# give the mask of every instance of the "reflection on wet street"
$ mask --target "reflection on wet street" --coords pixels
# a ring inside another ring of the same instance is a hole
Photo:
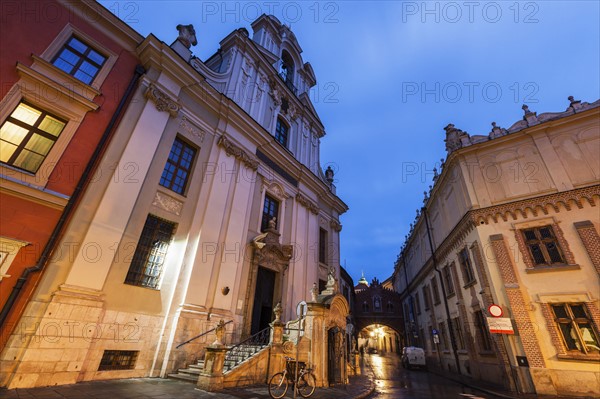
[[[366,361],[370,361],[376,380],[376,389],[374,394],[369,398],[385,399],[383,398],[398,399],[449,399],[453,398],[460,399],[468,398],[475,399],[491,399],[491,396],[479,392],[466,387],[423,370],[407,370],[401,367],[400,359],[398,355],[394,354],[373,354],[366,357]]]

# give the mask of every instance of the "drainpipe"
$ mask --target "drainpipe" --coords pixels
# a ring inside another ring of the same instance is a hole
[[[22,289],[27,281],[30,274],[37,272],[42,271],[56,248],[64,227],[69,219],[85,188],[91,175],[111,136],[112,131],[116,123],[121,116],[127,101],[141,76],[145,73],[145,69],[139,64],[135,69],[134,75],[110,120],[80,179],[61,215],[37,263],[33,266],[26,268],[18,279],[0,313],[0,326],[3,326]]]
[[[452,322],[446,297],[446,291],[441,271],[439,270],[436,256],[430,229],[430,225],[426,206],[423,206],[422,210],[425,220],[428,239],[432,253],[432,259],[433,265],[435,270],[438,274],[444,300],[445,310],[448,322],[448,330],[450,337],[450,341],[458,373],[460,375],[462,374],[458,355],[456,348],[456,342],[453,330],[451,326]]]

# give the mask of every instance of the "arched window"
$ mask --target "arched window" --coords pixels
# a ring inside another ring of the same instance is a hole
[[[377,296],[373,298],[374,310],[375,311],[381,311],[382,309],[381,302],[381,298],[378,296]]]
[[[284,122],[282,118],[278,117],[277,119],[275,135],[275,139],[281,144],[285,147],[287,148],[288,135],[289,129],[288,125]]]
[[[290,90],[292,90],[295,95],[296,91],[294,84],[294,63],[291,56],[285,49],[282,53],[281,60],[280,69],[279,73],[281,77],[284,81]]]

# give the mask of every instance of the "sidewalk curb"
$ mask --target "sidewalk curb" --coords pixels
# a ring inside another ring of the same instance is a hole
[[[369,386],[368,390],[360,394],[355,396],[350,399],[362,399],[366,398],[372,394],[375,390],[376,387],[375,382],[374,374],[371,367],[370,362],[368,366],[369,367],[368,371],[369,375],[368,377],[369,381]]]

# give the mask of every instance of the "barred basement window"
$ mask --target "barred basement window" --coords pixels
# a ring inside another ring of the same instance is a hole
[[[125,283],[149,288],[157,289],[159,284],[167,251],[173,236],[176,224],[151,215],[148,215],[138,243],[126,278]]]
[[[169,156],[162,174],[159,184],[183,196],[188,182],[191,169],[196,153],[196,149],[189,145],[181,139],[176,138],[170,151]]]
[[[77,38],[73,36],[69,40],[63,47],[52,62],[55,66],[85,83],[89,85],[97,75],[107,58],[99,53]]]
[[[559,330],[566,347],[568,351],[579,351],[586,354],[593,353],[597,354],[600,352],[599,335],[596,327],[593,323],[584,304],[553,304],[552,307],[555,317],[555,321]]]
[[[535,265],[543,265],[564,264],[566,263],[554,232],[551,226],[547,224],[547,226],[532,228],[522,230],[523,236],[530,255]]]
[[[121,370],[134,369],[137,358],[139,351],[106,350],[105,349],[99,366],[98,371],[111,370]]]
[[[67,122],[56,117],[27,103],[21,102],[0,127],[0,161],[7,164],[35,174],[59,137]]]

